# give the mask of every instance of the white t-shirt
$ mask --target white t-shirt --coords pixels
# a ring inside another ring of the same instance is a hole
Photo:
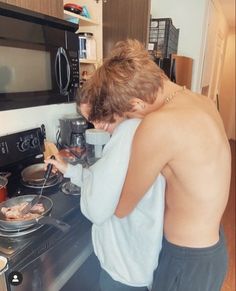
[[[157,266],[159,253],[161,248],[163,232],[164,200],[165,184],[165,180],[163,176],[159,175],[156,180],[132,212],[127,216],[121,219],[116,217],[114,213],[119,200],[120,195],[127,171],[133,137],[136,129],[140,123],[140,119],[129,119],[124,121],[115,129],[111,138],[104,148],[102,158],[88,169],[83,169],[81,165],[69,166],[65,177],[70,177],[72,182],[81,187],[81,211],[87,218],[93,222],[92,231],[92,238],[94,251],[98,258],[103,269],[106,270],[113,279],[127,285],[138,287],[144,286],[148,286],[152,283],[153,273]]]

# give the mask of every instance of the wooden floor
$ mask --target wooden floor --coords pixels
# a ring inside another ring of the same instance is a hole
[[[232,175],[231,182],[230,195],[228,203],[223,217],[223,224],[227,241],[228,250],[229,256],[229,268],[228,273],[223,286],[222,291],[234,291],[236,290],[235,279],[235,240],[236,240],[235,235],[236,231],[235,222],[235,214],[236,210],[235,199],[235,182],[236,178],[235,165],[236,156],[235,151],[236,150],[235,146],[236,142],[232,141],[231,143],[230,141],[231,146],[232,156]]]

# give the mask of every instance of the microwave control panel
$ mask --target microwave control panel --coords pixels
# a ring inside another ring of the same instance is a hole
[[[79,62],[78,53],[76,52],[69,51],[69,53],[71,61],[71,68],[72,78],[72,82],[71,86],[77,88],[79,85],[79,77],[80,79],[79,72]]]

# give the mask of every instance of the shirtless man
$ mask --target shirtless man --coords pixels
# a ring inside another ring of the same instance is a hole
[[[209,98],[192,92],[169,81],[162,72],[150,58],[139,42],[128,40],[117,44],[100,69],[100,76],[106,76],[107,81],[100,84],[101,89],[90,115],[91,120],[104,120],[105,115],[108,122],[114,114],[144,118],[135,134],[129,166],[121,197],[115,213],[118,217],[123,218],[131,213],[154,181],[159,173],[163,174],[167,181],[163,246],[158,267],[156,271],[152,290],[163,291],[220,291],[227,268],[227,253],[223,233],[220,229],[221,219],[227,203],[229,192],[231,169],[231,159],[230,148],[221,118],[214,104]],[[98,83],[105,77],[101,77]]]

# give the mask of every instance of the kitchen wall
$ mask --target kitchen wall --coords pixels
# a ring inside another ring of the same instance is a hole
[[[225,61],[223,67],[222,77],[220,90],[219,95],[219,107],[220,113],[224,122],[225,127],[228,138],[236,140],[235,116],[235,58],[235,29],[232,29],[228,35],[226,49]]]
[[[70,104],[65,104],[34,107],[24,109],[20,109],[5,111],[0,111],[0,136],[19,131],[32,128],[41,126],[41,124],[44,124],[46,128],[46,132],[47,140],[56,142],[56,132],[58,128],[59,122],[59,118],[69,114],[72,115],[76,114],[76,107],[74,102]]]
[[[201,80],[201,75],[203,63],[204,44],[206,36],[206,22],[208,10],[208,0],[181,0],[177,1],[169,0],[151,0],[151,13],[153,18],[172,18],[173,24],[175,27],[180,29],[179,37],[178,50],[178,54],[193,58],[193,69],[192,86],[192,90],[197,92],[201,92],[201,88],[200,84]]]
[[[209,97],[214,99],[219,92],[219,110],[224,123],[227,135],[229,139],[235,139],[235,49],[235,26],[228,35],[226,52],[223,47],[220,57],[216,55],[217,49],[217,37],[219,34],[223,42],[225,42],[229,25],[227,25],[222,9],[218,0],[179,0],[177,3],[172,0],[152,0],[151,5],[151,11],[152,17],[161,18],[172,18],[174,24],[180,31],[178,49],[178,54],[187,56],[193,58],[194,62],[193,71],[192,90],[201,93],[201,88],[205,86],[209,89]],[[220,63],[224,64],[223,67],[219,67]],[[213,25],[211,22],[212,18],[214,21]],[[209,35],[206,34],[209,28]]]

